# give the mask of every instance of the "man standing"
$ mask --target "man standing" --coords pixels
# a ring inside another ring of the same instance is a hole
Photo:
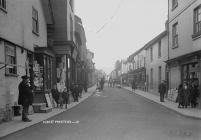
[[[133,78],[132,85],[132,92],[135,92],[136,87],[135,80]]]
[[[166,91],[166,83],[163,79],[163,81],[159,86],[158,90],[160,94],[160,102],[164,102],[164,98]]]
[[[29,77],[25,75],[21,77],[22,79],[22,80],[19,85],[18,88],[19,92],[18,103],[20,106],[21,104],[23,108],[22,113],[22,121],[26,122],[30,122],[32,120],[28,119],[27,115],[28,116],[29,105],[32,105],[33,101],[33,94],[32,89],[29,83]]]

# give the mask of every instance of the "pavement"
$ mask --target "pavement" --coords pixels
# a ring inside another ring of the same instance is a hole
[[[178,108],[178,103],[176,103],[167,99],[165,99],[165,102],[160,102],[160,97],[157,95],[150,93],[140,90],[135,90],[135,94],[139,95],[150,100],[163,106],[167,108],[184,116],[189,117],[196,119],[201,119],[201,109],[199,108]],[[132,92],[132,89],[129,87],[123,87],[123,88],[128,90]]]
[[[29,118],[33,121],[29,122],[25,122],[21,121],[21,116],[15,117],[14,117],[12,121],[2,123],[1,125],[0,123],[0,138],[8,135],[18,131],[26,128],[36,124],[42,121],[47,120],[47,119],[59,114],[68,110],[74,107],[80,103],[82,102],[93,94],[96,89],[96,86],[92,86],[94,87],[88,88],[88,92],[83,92],[82,96],[83,97],[79,99],[79,102],[73,102],[69,104],[67,109],[53,108],[51,112],[47,113],[35,113],[31,115],[29,115]]]

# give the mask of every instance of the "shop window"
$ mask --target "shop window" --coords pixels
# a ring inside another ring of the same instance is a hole
[[[6,75],[14,75],[12,74],[16,75],[17,73],[16,58],[16,47],[14,45],[7,43],[5,43],[5,54],[6,66],[7,64],[5,71],[6,69]]]
[[[161,66],[159,66],[158,69],[158,84],[162,83],[161,82],[161,81],[162,77],[161,79],[162,75]]]
[[[161,56],[161,39],[158,43],[158,58],[162,57]]]
[[[151,79],[150,84],[152,85],[150,85],[152,89],[153,87],[153,68],[151,68],[151,69],[150,73],[151,77],[150,81]]]
[[[153,48],[151,46],[150,51],[150,59],[152,63],[153,60]]]

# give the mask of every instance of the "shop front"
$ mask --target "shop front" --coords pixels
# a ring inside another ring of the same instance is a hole
[[[144,90],[145,89],[146,75],[146,70],[143,66],[143,68],[138,69],[131,72],[129,72],[128,77],[129,84],[130,83],[132,83],[133,79],[135,81],[137,88]]]
[[[199,87],[199,95],[201,91],[201,82],[200,84],[201,78],[201,73],[200,75],[201,69],[201,56],[200,52],[197,52],[189,54],[170,60],[167,61],[169,72],[169,90],[168,94],[178,94],[176,93],[171,93],[176,90],[180,84],[182,84],[186,83],[189,85],[194,85]],[[200,94],[198,99],[197,97],[197,102],[199,107],[201,107],[201,105]],[[172,97],[174,97],[173,101],[175,101],[177,95],[172,95]]]
[[[33,67],[33,83],[35,88],[34,89],[35,96],[34,99],[34,103],[44,103],[46,102],[45,95],[46,93],[50,93],[50,92],[53,87],[55,83],[55,56],[54,52],[50,49],[45,47],[39,47],[35,48],[34,60]]]

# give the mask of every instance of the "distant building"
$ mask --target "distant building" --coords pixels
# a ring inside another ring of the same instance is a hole
[[[130,84],[131,84],[133,80],[136,82],[136,86],[140,89],[144,89],[145,88],[146,76],[146,58],[145,60],[146,54],[145,47],[143,47],[128,57],[129,67],[128,76],[128,80]]]

